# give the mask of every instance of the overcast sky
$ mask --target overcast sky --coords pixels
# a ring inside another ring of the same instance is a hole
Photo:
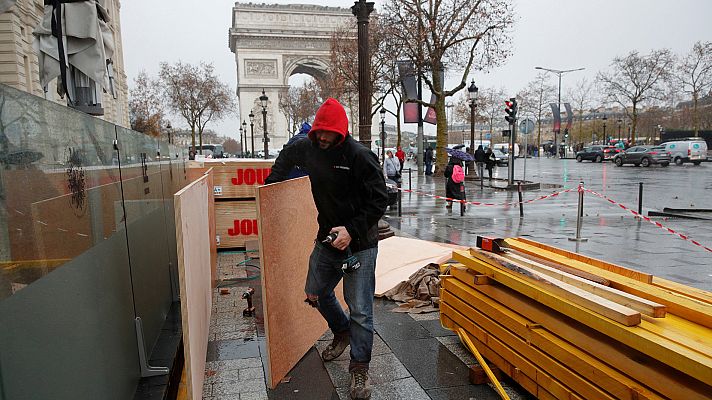
[[[653,49],[668,48],[677,54],[688,53],[696,41],[712,41],[712,0],[601,0],[597,1],[583,0],[514,0],[516,17],[513,33],[513,54],[504,65],[486,73],[478,73],[473,75],[479,87],[504,87],[512,96],[537,75],[534,66],[562,69],[585,67],[585,70],[564,75],[562,93],[582,77],[593,79],[598,71],[607,69],[613,57],[635,50],[646,53]],[[228,46],[228,32],[231,22],[231,11],[235,2],[227,0],[173,0],[169,2],[154,0],[123,0],[121,13],[124,59],[129,86],[140,71],[145,70],[150,76],[156,76],[160,61],[174,62],[178,60],[197,64],[201,61],[213,63],[221,80],[229,85],[234,93],[237,83],[235,59]],[[235,116],[218,123],[211,123],[207,126],[222,135],[238,137],[239,119]],[[354,1],[340,0],[286,1],[276,0],[264,3],[302,3],[349,7],[353,5]],[[186,123],[175,116],[170,116],[174,126],[186,127]],[[376,10],[385,2],[376,0]],[[405,129],[415,130],[415,126],[407,125]],[[553,75],[550,83],[557,83]]]

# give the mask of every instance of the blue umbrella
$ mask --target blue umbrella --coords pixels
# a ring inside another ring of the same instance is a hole
[[[474,156],[470,154],[460,150],[448,148],[445,148],[446,152],[452,157],[457,158],[463,161],[474,161]]]

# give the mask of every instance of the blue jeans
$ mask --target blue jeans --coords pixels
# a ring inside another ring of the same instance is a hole
[[[375,286],[375,268],[377,253],[377,247],[367,249],[353,254],[359,259],[361,266],[357,270],[344,274],[341,269],[341,264],[345,256],[329,246],[316,242],[310,258],[308,274],[305,287],[305,293],[318,296],[318,309],[334,334],[350,331],[351,359],[351,366],[367,367],[371,357],[373,342],[373,305]],[[350,313],[350,317],[345,313],[334,294],[334,289],[343,277],[343,286],[344,296]]]
[[[432,165],[432,161],[428,162],[427,160],[425,163],[425,175],[430,175],[432,174],[431,169]]]

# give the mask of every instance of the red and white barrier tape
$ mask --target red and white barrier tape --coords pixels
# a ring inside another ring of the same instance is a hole
[[[613,200],[604,195],[589,189],[581,187],[584,191],[592,194],[607,201],[612,204],[617,206],[624,210],[628,211],[635,216],[641,218],[646,221],[668,232],[705,250],[712,253],[712,248],[706,246],[702,244],[697,241],[692,239],[688,236],[678,232],[661,224],[660,222],[654,221],[650,218],[643,215],[634,210],[629,208],[624,205]]]
[[[528,204],[537,201],[555,197],[572,191],[577,189],[568,189],[561,191],[552,193],[547,195],[543,195],[536,198],[527,200],[520,202],[487,203],[481,202],[455,199],[426,192],[416,190],[399,188],[395,185],[387,184],[388,187],[407,193],[412,193],[437,199],[478,206],[515,206],[521,204]]]

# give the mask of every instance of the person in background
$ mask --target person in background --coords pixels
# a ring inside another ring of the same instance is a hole
[[[489,180],[492,180],[492,171],[496,163],[496,158],[491,148],[489,147],[488,147],[485,153],[485,166],[488,172],[489,178]]]
[[[307,122],[303,122],[298,133],[293,136],[284,146],[285,147],[289,146],[295,143],[300,140],[304,139],[308,139],[307,137],[308,133],[311,129],[311,125]],[[288,179],[292,179],[304,176],[308,176],[308,173],[304,170],[299,165],[295,165],[289,174]]]
[[[388,179],[399,183],[400,179],[400,164],[398,159],[394,157],[393,151],[389,150],[386,153],[386,158],[383,165],[384,171]]]
[[[484,166],[486,157],[484,149],[482,145],[479,145],[474,154],[475,160],[477,167],[477,174],[479,174],[483,175],[484,171]],[[483,178],[483,176],[480,177]]]
[[[463,181],[457,182],[453,177],[453,173],[456,166],[460,167],[460,171],[462,171],[462,160],[454,156],[450,158],[449,162],[444,171],[444,176],[447,178],[446,183],[446,197],[458,200],[465,200],[464,185]],[[448,199],[446,207],[450,210],[452,207],[452,201]]]
[[[299,165],[309,174],[312,194],[318,213],[318,230],[309,262],[305,291],[308,303],[316,307],[327,322],[335,337],[321,354],[323,361],[333,361],[351,345],[349,371],[351,378],[349,392],[351,399],[370,399],[372,390],[368,372],[371,359],[374,335],[373,306],[375,287],[375,267],[378,250],[378,222],[385,212],[388,200],[384,177],[376,155],[349,135],[348,128],[349,124],[345,109],[337,100],[329,97],[317,111],[308,138],[299,140],[281,151],[264,183],[269,184],[286,180],[289,173],[295,165]],[[344,296],[350,313],[344,312],[333,290],[342,279]],[[352,269],[343,269],[343,263],[351,264]],[[298,331],[283,334],[299,335]],[[354,256],[360,266],[355,267]]]
[[[425,151],[425,155],[424,159],[425,165],[425,175],[432,175],[431,169],[433,161],[433,150],[431,145],[428,145],[427,149]]]
[[[405,152],[403,151],[401,146],[398,146],[395,154],[400,164],[399,174],[400,172],[402,175],[402,170],[405,162],[406,156]]]

